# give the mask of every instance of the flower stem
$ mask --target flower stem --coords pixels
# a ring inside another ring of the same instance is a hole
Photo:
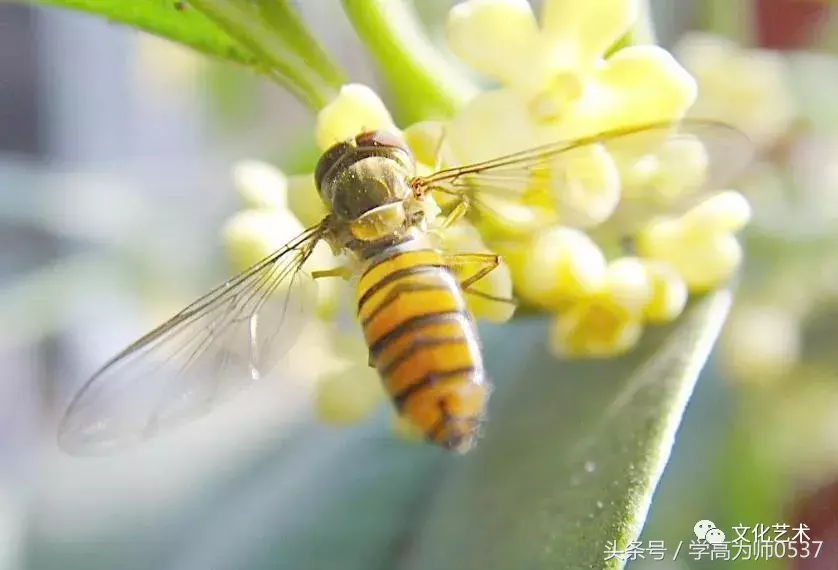
[[[736,10],[731,9],[729,0],[706,0],[703,5],[703,11],[701,15],[702,22],[702,29],[733,39],[743,45],[748,45],[753,35],[753,6],[748,3],[743,4],[742,9]]]
[[[250,51],[262,62],[256,69],[284,87],[313,111],[317,111],[327,104],[336,95],[339,88],[345,81],[343,73],[311,34],[299,16],[286,0],[191,0],[190,4],[203,13]]]
[[[422,28],[414,9],[404,0],[342,0],[343,7],[357,33],[377,62],[395,98],[395,111],[401,120],[408,123],[430,118],[446,118],[451,116],[469,99],[477,93],[477,88],[456,69],[433,45]]]

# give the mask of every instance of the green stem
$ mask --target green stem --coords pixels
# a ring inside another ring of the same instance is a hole
[[[335,97],[340,86],[345,82],[344,75],[311,34],[287,0],[190,0],[190,4],[203,13],[254,54],[263,64],[256,68],[284,87],[302,102],[314,111],[318,111]]]
[[[742,45],[749,45],[753,36],[751,19],[754,8],[751,2],[743,2],[740,7],[742,9],[732,10],[730,0],[705,0],[702,16],[702,26],[704,30],[733,39]]]
[[[395,98],[395,111],[404,122],[408,123],[430,118],[446,118],[452,116],[479,90],[455,68],[436,48],[427,37],[412,6],[405,0],[342,0],[343,7],[355,30],[377,62]]]

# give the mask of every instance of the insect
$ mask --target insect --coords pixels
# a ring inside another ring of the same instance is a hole
[[[686,140],[700,140],[707,152],[707,173],[689,195],[700,196],[703,190],[718,188],[750,163],[751,146],[743,134],[718,122],[687,121],[609,131],[582,139],[553,143],[480,163],[439,170],[427,176],[416,176],[414,157],[400,138],[382,131],[367,132],[331,147],[321,156],[315,171],[316,187],[329,212],[320,223],[304,231],[279,250],[201,298],[123,350],[101,368],[75,395],[59,427],[59,444],[70,453],[102,452],[143,440],[204,413],[266,374],[292,347],[313,304],[313,280],[350,274],[357,279],[357,313],[369,350],[369,363],[377,370],[396,410],[419,428],[429,441],[448,449],[464,451],[472,447],[483,420],[490,390],[476,328],[465,301],[467,295],[484,295],[474,287],[501,262],[496,254],[439,251],[430,237],[427,205],[431,192],[440,192],[452,198],[441,227],[443,231],[473,207],[479,212],[492,198],[520,196],[521,182],[546,169],[557,171],[579,151],[603,144],[624,163],[654,157],[671,144]],[[321,239],[350,260],[349,265],[306,274],[301,268]]]

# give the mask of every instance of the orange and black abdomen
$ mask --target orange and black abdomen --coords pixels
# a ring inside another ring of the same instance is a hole
[[[480,423],[488,395],[480,349],[475,328],[458,285],[439,254],[431,249],[405,250],[397,246],[373,258],[358,284],[358,313],[370,351],[371,361],[379,372],[386,388],[399,412],[419,428],[429,440],[445,448],[465,450],[471,445]]]

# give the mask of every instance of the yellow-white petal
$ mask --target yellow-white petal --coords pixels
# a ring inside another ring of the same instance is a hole
[[[450,164],[451,159],[448,147],[446,123],[439,121],[422,121],[407,127],[403,132],[404,139],[413,153],[417,162],[431,168],[438,168],[443,164]]]
[[[399,133],[387,108],[375,92],[367,86],[360,84],[347,84],[341,88],[337,97],[327,105],[318,113],[316,123],[316,137],[317,143],[321,150],[325,150],[334,144],[351,138],[362,132],[381,129]]]
[[[239,211],[231,217],[225,225],[223,233],[228,252],[229,258],[236,270],[243,271],[282,247],[305,229],[300,222],[290,211],[282,209],[274,210],[259,210],[253,209]]]
[[[556,43],[571,43],[577,45],[582,65],[589,65],[599,58],[629,30],[638,17],[638,4],[636,0],[586,0],[582,1],[564,0],[544,0],[542,7],[541,24],[544,35]]]
[[[597,72],[592,75],[584,96],[569,110],[562,123],[562,129],[566,136],[577,137],[613,129],[645,125],[650,123],[680,119],[694,102],[697,94],[696,82],[667,51],[657,46],[633,46],[621,50],[612,56]]]
[[[460,164],[467,164],[495,158],[530,148],[549,141],[553,132],[548,128],[540,128],[531,121],[527,108],[529,101],[518,92],[506,88],[482,92],[470,101],[450,122],[447,129],[447,137],[453,159]],[[526,186],[525,180],[520,189]]]
[[[544,180],[548,185],[548,191],[558,214],[559,224],[577,227],[592,227],[605,221],[614,211],[620,200],[620,181],[618,169],[612,158],[602,145],[590,145],[567,151],[553,163],[553,171],[546,171]]]
[[[319,380],[316,389],[316,401],[315,408],[318,419],[326,423],[338,425],[351,425],[362,421],[370,417],[385,400],[383,388],[379,378],[371,368],[364,363],[360,363],[341,371],[329,374]]]
[[[243,271],[281,248],[303,231],[303,225],[289,210],[278,209],[274,210],[242,210],[233,215],[226,223],[223,232],[228,258],[236,271]],[[333,312],[337,301],[338,283],[336,279],[322,279],[310,284],[317,287],[318,309],[319,316],[327,316]],[[335,266],[336,262],[328,245],[321,241],[315,248],[311,256],[303,266],[304,272],[327,269]]]
[[[558,316],[550,333],[550,347],[557,356],[566,358],[607,357],[620,355],[634,347],[642,336],[643,324],[639,314],[611,301],[608,297],[595,296],[587,300],[583,300]]]
[[[683,278],[691,292],[698,293],[713,289],[727,281],[738,268],[742,259],[742,248],[735,236],[729,233],[707,233],[688,228],[679,219],[653,224],[644,230],[638,237],[637,244],[638,252],[644,257],[668,262]]]
[[[327,215],[327,209],[316,188],[313,175],[309,174],[291,175],[288,179],[288,207],[306,227],[310,227],[320,222]]]
[[[490,240],[499,239],[529,237],[535,232],[557,222],[557,215],[552,204],[535,204],[522,199],[508,199],[489,194],[481,196],[481,217],[479,221],[479,227],[483,236]]]
[[[632,310],[639,312],[648,304],[652,296],[652,288],[651,277],[647,269],[641,260],[635,257],[623,257],[610,262],[606,270],[605,279],[602,289],[615,303]]]
[[[469,0],[454,6],[449,12],[446,27],[446,37],[448,45],[455,54],[472,68],[490,77],[503,81],[511,81],[527,63],[528,56],[533,50],[533,45],[539,34],[538,25],[527,0]]]
[[[747,199],[737,191],[729,190],[717,194],[697,205],[683,215],[682,220],[689,231],[707,234],[713,233],[736,232],[743,228],[751,218],[751,208]]]
[[[513,277],[516,289],[524,300],[546,308],[562,308],[569,303],[588,296],[601,287],[605,277],[606,259],[597,244],[581,231],[569,228],[555,227],[541,232],[526,250],[521,259],[516,260],[513,253],[512,259]]]
[[[797,112],[792,91],[791,79],[784,56],[778,52],[755,49],[745,49],[726,39],[709,34],[693,33],[684,37],[676,47],[675,52],[682,63],[697,79],[700,90],[700,97],[690,112],[692,116],[717,119],[738,127],[758,146],[767,146],[772,144],[790,128]]]
[[[663,323],[672,321],[682,313],[688,300],[688,289],[683,279],[671,265],[665,262],[653,260],[642,260],[650,280],[652,294],[649,302],[644,309],[644,317],[648,323]]]
[[[709,157],[706,147],[697,137],[680,132],[677,137],[670,138],[666,131],[657,130],[634,134],[611,141],[606,146],[619,168],[622,185],[622,195],[624,199],[635,200],[644,200],[653,205],[668,205],[680,196],[703,187],[709,163]]]

